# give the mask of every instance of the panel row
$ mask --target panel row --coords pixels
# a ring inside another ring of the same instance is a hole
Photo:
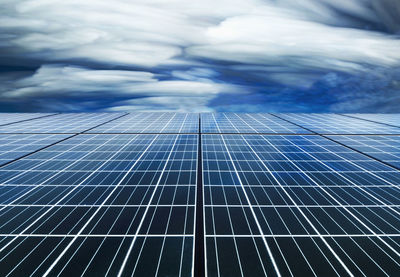
[[[400,128],[366,120],[337,114],[302,114],[299,113],[295,114],[278,114],[278,116],[293,123],[301,125],[301,126],[319,134],[400,134]],[[394,118],[396,115],[393,115]]]
[[[188,276],[192,275],[193,237],[189,236],[183,237],[164,237],[160,236],[150,237],[88,237],[82,236],[76,237],[23,236],[15,238],[11,237],[0,237],[0,248],[8,254],[2,256],[0,263],[0,276],[7,276],[87,276],[129,276],[141,277],[146,276]]]
[[[363,153],[367,154],[381,161],[383,161],[391,165],[400,169],[400,136],[347,136],[341,135],[339,136],[330,136],[330,138]]]
[[[400,237],[385,237],[381,239],[374,237],[330,237],[326,238],[310,237],[268,237],[264,238],[260,237],[208,237],[206,240],[208,277],[228,276],[232,277],[247,276],[278,276],[277,271],[282,276],[397,276],[400,269],[400,259],[387,244],[393,245],[398,251],[400,247]],[[270,257],[274,257],[275,267],[273,266]],[[269,246],[270,252],[266,251],[265,244]]]
[[[400,115],[399,113],[395,114],[392,113],[388,114],[368,113],[360,113],[356,114],[345,114],[348,116],[359,118],[376,122],[381,123],[392,125],[400,127]]]
[[[23,134],[12,134],[8,135],[4,134],[0,134],[0,166],[6,163],[14,160],[50,145],[64,139],[68,137],[68,135],[55,135],[35,134],[31,135]]]
[[[35,119],[3,126],[0,125],[0,133],[79,133],[87,130],[101,124],[124,115],[123,113],[69,113],[67,114],[59,114]]]
[[[201,116],[201,132],[204,133],[270,133],[293,134],[307,134],[312,133],[307,130],[279,118],[273,115],[265,113],[252,114],[244,113],[243,114],[237,113],[203,113]]]
[[[315,133],[324,134],[400,134],[400,128],[398,124],[399,114],[374,115],[370,114],[341,115],[337,114],[297,114],[239,113],[160,113],[132,113],[128,114],[118,113],[90,113],[48,114],[0,114],[0,133],[79,133],[83,132],[98,133],[198,133],[200,124],[202,133],[241,133],[278,134],[311,134]]]
[[[199,115],[195,113],[133,113],[115,120],[88,131],[91,133],[198,133],[199,125]]]
[[[37,118],[50,116],[56,114],[50,113],[0,113],[0,125],[7,125],[9,124],[27,120],[31,120]]]

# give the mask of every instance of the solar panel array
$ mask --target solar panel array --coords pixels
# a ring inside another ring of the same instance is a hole
[[[264,114],[122,113],[43,114],[27,115],[0,114],[0,122],[9,122],[0,127],[0,276],[270,276],[400,276],[400,153],[399,128],[392,124],[399,115],[369,115],[364,120],[361,115],[317,114]]]

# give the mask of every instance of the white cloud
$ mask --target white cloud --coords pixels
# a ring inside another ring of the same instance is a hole
[[[192,110],[201,111],[208,110],[207,104],[212,98],[221,93],[238,93],[242,91],[236,86],[221,83],[217,83],[207,80],[185,80],[167,81],[159,80],[156,75],[148,72],[113,70],[96,70],[79,67],[66,66],[60,65],[47,65],[41,67],[34,75],[10,82],[4,78],[2,82],[11,84],[12,85],[0,87],[0,92],[3,99],[10,100],[21,98],[29,98],[59,96],[72,97],[109,97],[136,98],[114,105],[123,106],[129,104],[140,110],[147,109],[146,107],[151,104],[158,109]],[[126,109],[122,107],[109,110]]]
[[[266,1],[216,0],[191,1],[177,0],[167,1],[163,0],[109,1],[103,0],[71,1],[51,0],[29,0],[27,1],[5,1],[0,17],[0,30],[4,33],[15,34],[7,43],[7,47],[14,47],[13,55],[23,54],[29,57],[51,61],[61,61],[75,59],[82,59],[107,64],[151,67],[159,65],[174,64],[186,54],[181,51],[188,48],[187,53],[211,59],[250,63],[275,64],[288,57],[308,57],[315,54],[317,60],[298,59],[290,62],[313,67],[330,67],[348,69],[351,63],[358,63],[362,61],[390,65],[399,61],[398,41],[388,36],[378,35],[372,32],[348,29],[339,29],[325,24],[345,25],[346,19],[337,15],[337,11],[354,15],[367,21],[376,22],[379,15],[394,28],[399,21],[391,16],[390,8],[400,10],[400,5],[394,1],[356,0],[305,0],[300,2],[291,0]]]
[[[211,59],[265,65],[281,65],[285,63],[288,68],[317,69],[348,71],[362,70],[362,64],[368,64],[384,66],[400,66],[400,41],[391,37],[372,32],[345,28],[339,28],[289,17],[280,11],[272,12],[270,8],[265,11],[259,11],[252,15],[247,15],[228,18],[217,26],[207,29],[207,43],[201,46],[194,46],[186,50],[192,55]]]
[[[23,97],[48,97],[52,95],[92,95],[100,92],[141,98],[120,104],[120,108],[130,104],[136,107],[152,105],[162,108],[192,109],[196,103],[204,110],[210,100],[222,93],[247,93],[252,89],[226,84],[224,73],[236,81],[238,75],[242,80],[265,79],[284,86],[307,88],[329,71],[337,71],[352,74],[362,74],[375,66],[390,68],[400,66],[400,40],[396,36],[361,29],[364,25],[377,29],[381,28],[394,33],[400,31],[400,2],[396,0],[208,0],[197,1],[177,0],[68,0],[2,0],[0,15],[0,63],[28,66],[32,64],[42,65],[32,76],[11,80],[0,89],[3,98],[12,99]],[[108,68],[105,70],[95,70],[88,67]],[[113,68],[128,68],[132,70],[114,70]],[[159,101],[166,101],[165,107]],[[49,65],[54,63],[66,65]]]
[[[38,69],[34,75],[20,79],[12,83],[12,86],[2,88],[2,97],[8,98],[29,97],[56,95],[62,95],[68,92],[72,94],[77,93],[84,95],[88,93],[94,93],[100,90],[105,90],[115,88],[129,84],[133,84],[143,82],[156,82],[153,74],[147,72],[114,70],[90,70],[79,67],[56,65],[46,65]]]

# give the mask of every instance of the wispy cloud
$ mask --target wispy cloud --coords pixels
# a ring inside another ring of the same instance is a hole
[[[393,0],[247,0],[207,0],[201,1],[165,0],[95,0],[80,1],[40,0],[4,0],[0,5],[0,64],[3,72],[0,78],[2,82],[0,108],[18,110],[27,106],[20,103],[31,102],[31,110],[144,110],[148,109],[185,110],[312,110],[317,107],[322,111],[378,108],[387,111],[397,98],[397,74],[388,74],[392,79],[374,72],[398,72],[400,67],[400,41],[397,35],[400,29],[400,2]],[[367,80],[368,86],[351,87],[355,80]],[[382,97],[393,100],[383,105]],[[373,91],[378,87],[382,93]]]
[[[368,31],[333,27],[313,22],[293,18],[284,13],[278,11],[272,12],[270,8],[263,11],[258,11],[254,14],[234,17],[225,20],[217,26],[207,29],[207,45],[189,47],[188,52],[193,55],[212,59],[239,62],[245,64],[258,64],[270,66],[281,66],[284,61],[286,67],[307,69],[352,71],[357,70],[362,70],[362,64],[367,64],[383,66],[396,66],[400,65],[400,41],[388,36]]]
[[[105,97],[109,98],[109,107],[105,107],[106,110],[145,110],[153,104],[159,109],[175,110],[174,109],[189,111],[194,110],[206,110],[207,101],[221,92],[238,93],[238,87],[225,84],[219,84],[206,79],[195,80],[193,76],[190,80],[159,80],[157,75],[148,72],[123,70],[96,70],[79,67],[56,65],[48,65],[40,68],[31,76],[15,80],[13,75],[10,80],[3,79],[5,85],[0,89],[3,101],[13,102],[22,99],[29,101],[38,98],[61,98],[66,96],[77,100],[90,98],[94,99]]]

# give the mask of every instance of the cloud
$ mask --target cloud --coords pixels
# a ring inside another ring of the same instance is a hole
[[[189,1],[179,0],[113,0],[62,1],[58,0],[3,0],[0,15],[0,78],[2,82],[0,108],[22,109],[28,100],[36,103],[31,110],[61,109],[60,111],[81,109],[100,110],[128,110],[131,105],[133,109],[219,110],[287,109],[295,98],[295,107],[302,111],[317,107],[323,111],[350,109],[353,96],[361,110],[374,105],[382,110],[390,110],[391,103],[379,100],[383,96],[392,100],[398,90],[396,86],[388,85],[379,87],[383,92],[376,94],[369,87],[355,93],[348,84],[372,75],[372,82],[386,82],[386,76],[372,74],[376,71],[396,71],[400,66],[400,41],[398,36],[400,28],[400,2],[396,0],[218,0]],[[336,86],[342,89],[332,100],[332,87],[327,88],[326,76],[337,76]],[[389,84],[397,81],[398,75],[390,74]],[[360,104],[364,99],[368,105]]]
[[[104,90],[111,89],[116,86],[121,86],[121,88],[128,84],[133,84],[143,82],[154,82],[154,75],[147,72],[132,71],[112,70],[89,70],[79,67],[56,65],[46,65],[41,67],[31,76],[17,80],[8,88],[2,88],[2,97],[7,98],[50,96],[57,94],[63,95],[65,92],[85,94],[86,93],[95,93],[99,90]]]
[[[332,70],[349,71],[362,70],[362,65],[367,64],[385,66],[396,66],[400,64],[400,40],[369,31],[333,27],[317,23],[291,18],[287,15],[278,11],[274,12],[268,9],[264,11],[259,11],[252,15],[237,16],[225,20],[217,26],[208,29],[207,33],[208,43],[201,46],[193,46],[187,50],[189,54],[205,58],[228,61],[246,64],[259,64],[271,66],[277,66],[285,62],[288,68],[301,67],[302,70]]]
[[[81,99],[110,99],[113,106],[104,108],[108,110],[129,110],[128,103],[136,109],[148,108],[151,103],[159,109],[196,110],[207,110],[206,105],[214,96],[222,92],[239,93],[238,87],[229,84],[217,83],[204,79],[196,80],[188,78],[192,80],[159,80],[157,75],[148,72],[121,70],[96,70],[85,68],[60,65],[45,65],[38,69],[33,75],[11,82],[5,78],[3,82],[10,85],[0,88],[0,94],[3,100],[11,102],[22,98],[26,100],[36,98],[47,99],[52,98]],[[201,72],[201,70],[192,69],[193,72]],[[139,107],[142,103],[143,107]]]
[[[190,5],[185,1],[126,1],[122,0],[112,1],[97,0],[79,1],[64,1],[31,0],[27,1],[7,1],[0,18],[1,33],[15,36],[7,41],[6,46],[14,49],[10,55],[24,55],[28,58],[57,62],[68,60],[87,60],[101,64],[126,65],[145,67],[173,64],[183,61],[190,62],[199,57],[245,63],[278,64],[283,58],[300,66],[344,69],[362,61],[390,65],[399,61],[398,40],[369,31],[344,28],[338,28],[331,25],[357,26],[354,17],[360,18],[367,22],[376,22],[378,14],[395,30],[398,19],[391,16],[393,8],[398,9],[400,5],[392,1],[376,1],[356,0],[350,1],[306,0],[301,2],[285,0],[271,1],[243,1],[209,0]],[[340,14],[351,14],[353,21],[342,23]],[[315,55],[315,59],[306,59]]]
[[[400,2],[396,0],[308,0],[297,1],[289,0],[276,0],[268,2],[273,2],[275,7],[277,7],[288,10],[296,14],[297,17],[307,20],[333,26],[384,31],[388,33],[398,33],[400,29],[400,19],[398,15],[400,12]]]
[[[122,111],[126,112],[133,111],[146,111],[150,110],[163,111],[191,112],[214,112],[213,108],[207,106],[211,98],[207,96],[181,96],[177,98],[173,97],[165,97],[155,96],[137,99],[128,100],[115,103],[113,107],[105,109],[105,111]]]

